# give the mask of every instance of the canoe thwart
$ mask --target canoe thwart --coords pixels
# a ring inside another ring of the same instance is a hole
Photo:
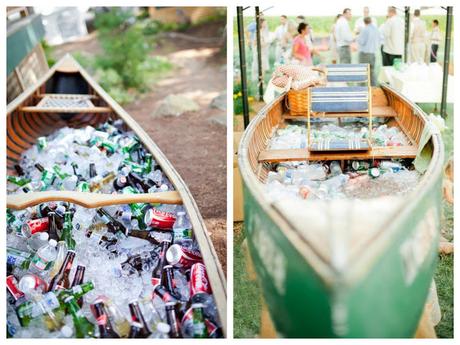
[[[343,160],[354,159],[358,160],[379,159],[402,158],[415,158],[417,154],[417,146],[391,146],[389,147],[374,147],[367,151],[326,152],[312,152],[306,149],[267,150],[261,151],[258,157],[259,163],[264,162],[271,162],[273,163],[286,161],[323,160]]]
[[[309,115],[313,118],[327,118],[360,117],[367,117],[370,115],[366,112],[344,113],[338,112],[324,113],[322,112],[320,113],[313,112]],[[397,115],[394,109],[388,106],[376,106],[372,108],[372,117],[396,117]],[[289,115],[289,113],[285,113],[283,116],[284,119],[306,119],[309,117],[306,115]]]
[[[22,209],[42,203],[53,201],[63,201],[77,204],[87,208],[95,208],[112,205],[138,203],[151,203],[174,204],[182,204],[182,200],[178,191],[173,191],[153,193],[135,194],[102,194],[85,192],[63,191],[47,191],[43,192],[37,192],[9,195],[7,197],[7,207],[16,210]]]

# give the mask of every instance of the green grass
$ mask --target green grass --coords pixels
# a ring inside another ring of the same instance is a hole
[[[234,338],[249,338],[254,337],[258,334],[260,325],[260,296],[261,292],[256,282],[250,281],[247,272],[247,268],[242,245],[244,238],[243,223],[235,223],[234,250],[234,306],[233,310],[234,316]]]

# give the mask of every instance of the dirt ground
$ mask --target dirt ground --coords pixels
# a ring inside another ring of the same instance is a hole
[[[187,184],[202,214],[224,270],[226,272],[226,159],[226,127],[223,121],[227,112],[209,106],[212,99],[226,89],[226,59],[222,49],[225,40],[213,39],[226,22],[216,22],[189,29],[177,37],[166,36],[160,39],[152,54],[164,56],[174,65],[174,70],[152,86],[151,91],[138,100],[124,107],[152,138],[168,158]],[[170,94],[182,94],[192,99],[200,105],[199,111],[186,113],[178,117],[152,117],[151,115],[159,102]],[[81,41],[56,47],[54,53],[57,58],[69,52],[87,52],[93,54],[102,51],[94,34]],[[220,118],[220,123],[213,118]]]

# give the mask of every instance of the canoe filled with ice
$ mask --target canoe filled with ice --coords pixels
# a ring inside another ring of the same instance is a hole
[[[351,338],[370,337],[413,337],[422,313],[435,270],[439,235],[443,154],[442,138],[420,108],[386,85],[372,89],[372,111],[375,115],[370,126],[368,116],[337,113],[329,114],[292,115],[287,105],[287,94],[283,94],[262,108],[246,129],[239,146],[239,166],[243,181],[245,225],[249,251],[272,320],[279,336],[300,338],[325,337]],[[369,139],[370,147],[363,150],[310,150],[311,141],[349,142]],[[308,120],[311,126],[308,137]]]
[[[20,338],[91,338],[128,338],[221,337],[225,334],[225,279],[196,206],[185,185],[161,152],[139,127],[72,59],[66,57],[55,66],[31,95],[21,95],[8,109],[8,164],[7,191],[9,195],[50,191],[68,191],[112,194],[129,194],[177,191],[182,199],[181,204],[141,203],[88,208],[57,200],[39,204],[20,210],[7,209],[7,285],[8,297],[7,316],[8,336]],[[82,106],[81,102],[72,100],[67,112],[60,98],[81,100],[82,96],[92,104]],[[48,97],[59,100],[48,110],[42,101]],[[89,106],[95,113],[84,110]]]

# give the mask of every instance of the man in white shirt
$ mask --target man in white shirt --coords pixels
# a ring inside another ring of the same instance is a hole
[[[431,48],[430,57],[430,63],[437,62],[437,52],[442,38],[441,33],[439,27],[439,21],[435,18],[432,22],[432,31],[430,37]]]
[[[383,66],[392,66],[395,59],[401,59],[404,51],[404,46],[405,28],[404,21],[397,15],[395,6],[388,7],[388,12],[387,19],[382,28],[382,33],[384,37],[384,41],[382,53],[382,62]]]
[[[280,24],[275,30],[274,37],[275,35],[275,56],[276,62],[280,62],[282,56],[285,51],[286,51],[288,43],[287,34],[288,36],[288,25],[287,16],[285,15],[281,15],[280,18]]]
[[[357,36],[360,32],[362,28],[363,29],[366,26],[363,19],[369,17],[371,18],[371,24],[377,27],[377,21],[375,17],[370,17],[370,16],[369,13],[369,6],[368,8],[367,6],[363,8],[363,16],[357,19],[355,23],[354,32]]]
[[[416,9],[414,12],[414,17],[411,24],[410,29],[410,37],[411,57],[410,62],[424,63],[426,50],[426,41],[427,35],[426,28],[426,24],[420,17],[420,10]]]
[[[339,58],[339,63],[344,64],[351,64],[351,52],[350,45],[353,41],[353,36],[350,28],[349,23],[352,17],[351,10],[347,8],[343,10],[343,14],[337,21],[335,28],[335,35],[337,47]]]

